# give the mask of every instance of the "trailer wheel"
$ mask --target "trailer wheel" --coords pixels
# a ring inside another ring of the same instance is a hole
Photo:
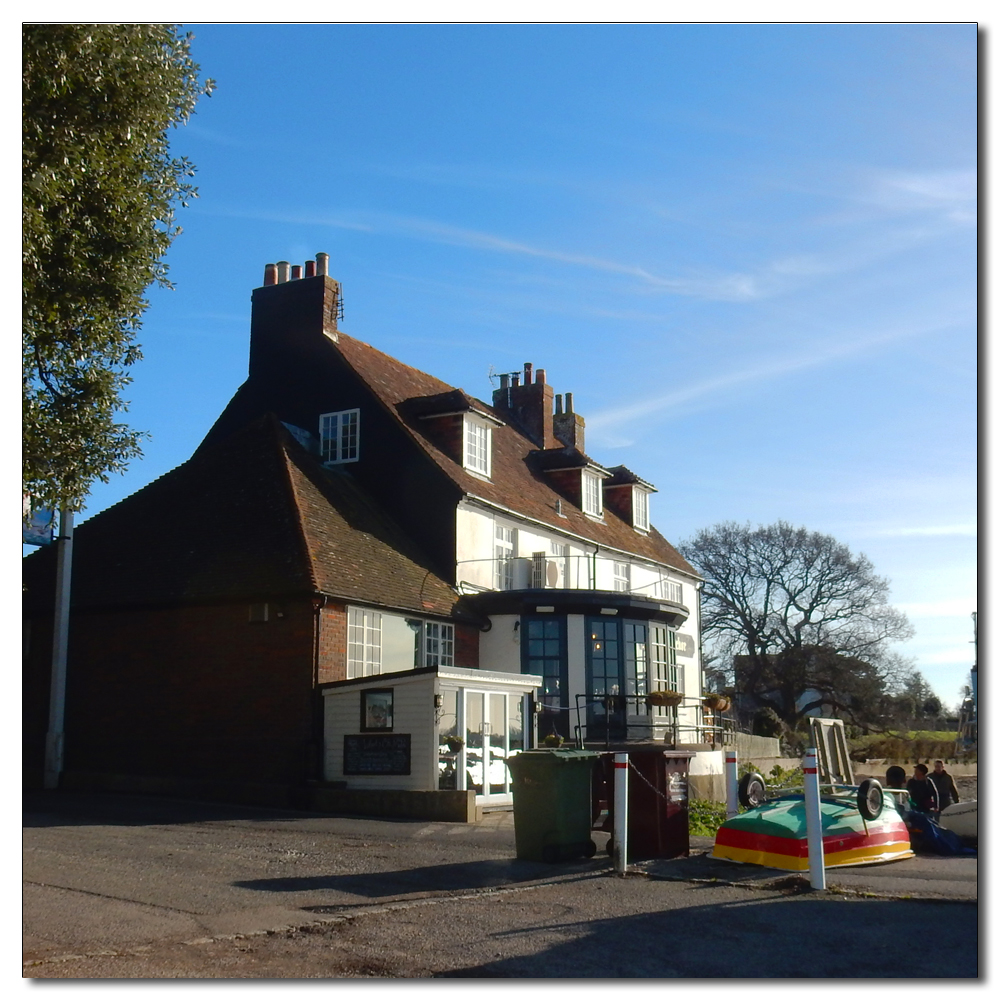
[[[873,778],[867,778],[861,782],[858,788],[857,797],[858,810],[864,820],[876,820],[882,813],[884,802],[884,792],[879,782]]]
[[[759,773],[749,772],[740,779],[738,787],[738,799],[740,804],[748,809],[756,808],[766,800],[766,786],[763,778]]]
[[[584,851],[584,857],[589,859],[595,856],[597,849],[597,845],[593,840],[589,840],[586,845]]]

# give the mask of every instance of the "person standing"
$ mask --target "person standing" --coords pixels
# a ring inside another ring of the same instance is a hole
[[[934,762],[934,770],[927,776],[936,789],[939,812],[951,804],[959,802],[959,795],[953,778],[944,768],[944,761],[939,759]]]
[[[928,769],[926,765],[921,763],[915,763],[913,775],[907,782],[906,786],[912,803],[915,809],[924,813],[936,813],[938,809],[937,794],[934,784],[928,779]]]

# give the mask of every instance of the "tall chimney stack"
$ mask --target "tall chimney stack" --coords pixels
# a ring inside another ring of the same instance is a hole
[[[525,363],[523,367],[524,385],[520,384],[521,373],[510,373],[511,385],[507,384],[508,375],[501,376],[501,387],[493,392],[493,406],[504,418],[532,441],[541,450],[560,446],[553,435],[553,389],[546,383],[544,369],[539,369],[536,377],[532,363]]]
[[[562,412],[562,408],[557,399],[556,413],[553,418],[553,435],[566,447],[574,448],[584,454],[584,431],[585,423],[583,417],[573,411],[573,394],[568,392],[565,395],[565,412]]]

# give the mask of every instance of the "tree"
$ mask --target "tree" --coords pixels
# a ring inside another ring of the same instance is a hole
[[[174,206],[195,196],[192,164],[169,154],[168,129],[188,120],[201,93],[211,93],[212,81],[202,85],[189,52],[190,35],[181,37],[175,24],[35,24],[23,26],[23,325],[24,489],[33,506],[80,508],[92,482],[124,469],[128,460],[139,455],[142,435],[115,419],[127,406],[121,395],[130,380],[128,371],[142,356],[135,338],[147,303],[142,294],[153,281],[170,288],[163,256],[180,229],[174,223]]]
[[[701,531],[679,548],[705,579],[702,595],[702,626],[705,637],[732,657],[734,689],[755,708],[770,707],[791,730],[815,709],[827,708],[855,723],[878,711],[879,698],[899,677],[902,661],[889,649],[891,643],[909,638],[914,633],[904,614],[888,605],[888,580],[878,577],[866,556],[854,554],[835,538],[782,523],[756,527],[728,522]]]

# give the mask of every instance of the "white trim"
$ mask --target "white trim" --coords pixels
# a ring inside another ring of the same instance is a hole
[[[360,456],[360,409],[356,408],[320,414],[318,425],[320,458],[324,465],[344,464],[358,461]]]
[[[591,546],[597,546],[599,551],[626,555],[646,566],[665,569],[696,581],[693,585],[697,586],[702,582],[702,578],[696,574],[685,571],[668,563],[656,561],[647,556],[628,550],[621,549],[572,532],[524,514],[503,505],[471,493],[465,493],[460,504],[464,502],[487,509],[491,512],[498,512],[525,523],[539,526],[560,536]]]

